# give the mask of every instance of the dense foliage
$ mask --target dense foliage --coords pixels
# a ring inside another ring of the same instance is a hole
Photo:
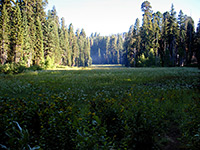
[[[34,65],[48,68],[56,65],[75,66],[89,66],[92,62],[90,56],[90,40],[86,36],[84,29],[78,30],[74,33],[73,25],[71,23],[68,29],[66,26],[64,17],[62,18],[60,23],[55,7],[46,14],[45,12],[45,8],[48,2],[47,0],[22,0],[18,1],[10,0],[2,0],[0,3],[0,64],[4,65],[9,63],[22,64],[27,67]]]
[[[153,12],[150,2],[146,1],[142,3],[141,8],[143,15],[142,25],[140,28],[140,23],[139,19],[136,19],[135,25],[130,27],[129,31],[126,35],[124,46],[124,64],[127,66],[183,66],[195,64],[200,61],[199,52],[200,54],[199,32],[200,24],[198,24],[197,30],[196,34],[195,32],[193,19],[189,16],[183,14],[181,9],[179,13],[177,18],[173,3],[171,9],[171,10],[164,13],[157,12]]]
[[[198,86],[199,69],[195,68],[148,68],[111,68],[101,69],[90,68],[90,70],[47,71],[31,72],[15,75],[5,75],[1,74],[0,79],[0,138],[0,145],[14,150],[29,149],[26,147],[35,147],[40,146],[40,149],[102,149],[108,150],[113,149],[132,149],[137,150],[164,149],[168,150],[175,149],[191,149],[196,150],[200,148],[200,120],[199,116],[200,106],[200,98]]]
[[[123,45],[124,41],[123,39],[123,35],[117,34],[119,35],[104,36],[100,36],[100,34],[95,33],[94,35],[92,34],[90,38],[91,42],[91,57],[93,61],[94,64],[122,64],[123,62]]]

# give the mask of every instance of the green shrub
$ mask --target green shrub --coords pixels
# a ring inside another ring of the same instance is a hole
[[[18,63],[19,64],[13,63],[8,63],[4,65],[1,65],[0,68],[0,73],[9,74],[16,74],[24,72],[27,68],[25,66]]]
[[[38,65],[34,65],[30,67],[27,69],[33,71],[43,70],[44,69],[40,66]]]

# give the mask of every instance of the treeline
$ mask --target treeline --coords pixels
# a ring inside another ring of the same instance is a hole
[[[123,35],[120,34],[108,36],[100,36],[100,34],[95,33],[94,35],[93,32],[90,38],[91,44],[91,54],[92,60],[94,64],[122,64],[123,60],[123,45],[124,41],[123,39]]]
[[[151,8],[150,2],[146,1],[142,3],[141,8],[143,15],[142,25],[140,28],[140,22],[137,18],[135,24],[130,27],[129,31],[126,35],[124,46],[124,64],[127,66],[183,66],[195,64],[200,61],[199,57],[200,53],[200,21],[195,33],[194,23],[193,19],[189,16],[185,15],[181,9],[179,13],[177,18],[173,3],[171,9],[171,10],[164,13],[157,12],[153,13],[152,6]]]
[[[60,23],[55,7],[46,14],[45,9],[49,1],[45,0],[16,0],[18,1],[10,0],[1,0],[0,3],[0,64],[5,65],[3,64],[19,63],[28,67],[35,65],[49,67],[56,65],[77,66],[87,66],[91,64],[90,51],[90,40],[86,36],[84,29],[80,30],[78,29],[75,34],[72,23],[69,26],[69,28],[66,27],[64,18],[62,18]]]

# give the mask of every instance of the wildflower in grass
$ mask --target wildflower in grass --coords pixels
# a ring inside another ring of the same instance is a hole
[[[91,112],[89,112],[88,115],[91,115]]]
[[[42,97],[42,94],[37,95],[41,97]]]
[[[79,120],[84,120],[81,118],[79,118]]]
[[[95,112],[91,114],[94,116],[95,114]]]

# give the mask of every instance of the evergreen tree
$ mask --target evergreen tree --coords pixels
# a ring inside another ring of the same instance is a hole
[[[168,38],[169,28],[169,19],[170,15],[169,12],[165,12],[163,15],[163,19],[162,24],[161,33],[162,33],[160,42],[159,46],[160,44],[160,55],[162,67],[167,66],[168,66],[169,62],[170,64],[169,49],[169,42]]]
[[[16,6],[13,7],[13,12],[11,18],[12,22],[11,20],[11,27],[12,25],[11,32],[11,46],[10,57],[9,61],[12,62],[18,63],[20,60],[22,56],[22,52],[23,36],[22,21],[22,17],[20,9],[18,5],[18,4],[17,2]]]
[[[179,65],[183,66],[185,62],[186,52],[186,43],[185,39],[186,41],[186,37],[185,22],[185,18],[183,13],[181,9],[178,16],[178,19],[179,30],[178,43],[178,49],[179,61]]]
[[[200,69],[200,19],[199,22],[197,26],[195,38],[195,45],[196,57],[198,62],[198,66]]]
[[[34,58],[33,63],[37,65],[42,65],[40,64],[44,63],[44,57],[43,42],[43,36],[41,22],[39,18],[40,17],[37,17],[36,24],[36,39],[37,39],[35,44],[34,51]]]
[[[70,66],[74,65],[72,57],[73,53],[72,49],[74,37],[75,36],[74,33],[73,25],[71,24],[70,23],[68,32],[69,34],[69,38],[68,36],[69,40],[69,54],[68,57],[69,55],[68,61],[69,59],[69,66]]]
[[[60,49],[59,29],[59,19],[57,15],[57,12],[55,7],[55,5],[51,11],[52,25],[53,32],[52,30],[53,34],[54,44],[54,53],[53,51],[54,57],[54,63],[57,64],[61,64],[62,60],[62,54],[63,52],[61,48]]]
[[[80,53],[79,54],[79,65],[81,66],[85,66],[85,58],[87,46],[86,48],[87,45],[86,42],[86,34],[83,28],[80,33],[79,44]]]
[[[23,9],[23,47],[22,45],[23,51],[23,63],[29,67],[30,67],[32,59],[31,57],[33,52],[31,50],[31,44],[30,31],[30,27],[28,25],[27,15],[25,11]]]
[[[47,20],[46,20],[44,25],[43,28],[44,33],[43,34],[44,36],[43,37],[44,41],[43,39],[44,51],[45,62],[48,68],[49,67],[50,67],[54,65],[54,51],[55,47],[54,40],[54,21],[52,17],[51,16],[51,12],[49,9],[48,13]]]
[[[84,47],[85,51],[85,66],[89,66],[92,65],[92,60],[90,56],[90,49],[91,51],[90,47],[91,43],[90,45],[90,40],[91,39],[87,38],[85,44],[85,49]]]
[[[105,61],[108,65],[110,62],[109,57],[110,59],[110,54],[109,50],[110,44],[110,37],[107,37],[106,40],[106,48]]]
[[[118,51],[117,58],[117,63],[120,64],[122,63],[122,59],[120,58],[122,58],[123,44],[123,40],[122,35],[118,34],[117,47]]]
[[[169,22],[169,26],[168,24],[169,28],[168,38],[169,42],[169,48],[170,64],[168,65],[172,66],[175,66],[176,60],[177,51],[176,48],[177,37],[178,31],[178,27],[176,17],[176,13],[174,9],[174,5],[172,4],[170,13]]]
[[[60,47],[63,54],[62,55],[62,64],[66,65],[67,63],[67,46],[65,34],[66,30],[65,29],[65,22],[64,18],[61,18],[61,29],[58,31],[60,31],[59,34]]]
[[[186,17],[185,25],[186,27],[185,26],[186,30],[186,64],[188,65],[192,63],[192,58],[194,55],[194,39],[195,35],[194,26],[194,22],[192,18],[190,17]]]
[[[153,47],[155,59],[155,66],[159,66],[160,65],[159,56],[160,55],[159,48],[160,44],[159,46],[159,42],[161,38],[161,29],[162,21],[161,23],[162,18],[162,14],[159,12],[155,13],[153,15],[153,28],[154,36],[153,43]]]
[[[61,31],[59,37],[60,35],[60,46],[62,50],[63,54],[62,56],[63,58],[63,64],[65,65],[69,65],[69,59],[68,61],[69,57],[68,59],[69,51],[68,53],[69,49],[68,35],[68,31],[66,27],[65,26],[65,20],[63,17],[61,20]]]
[[[0,21],[0,64],[5,64],[7,60],[8,54],[9,50],[10,52],[9,41],[10,43],[9,38],[9,18],[8,13],[6,7],[6,5],[3,5],[3,8],[1,12]]]
[[[150,55],[151,51],[150,51],[153,47],[152,42],[153,44],[153,33],[152,16],[152,12],[150,2],[146,1],[142,3],[141,8],[144,13],[143,16],[143,22],[141,30],[141,39],[142,37],[141,45],[142,43],[141,47],[142,51],[143,52],[145,57],[148,58]]]

